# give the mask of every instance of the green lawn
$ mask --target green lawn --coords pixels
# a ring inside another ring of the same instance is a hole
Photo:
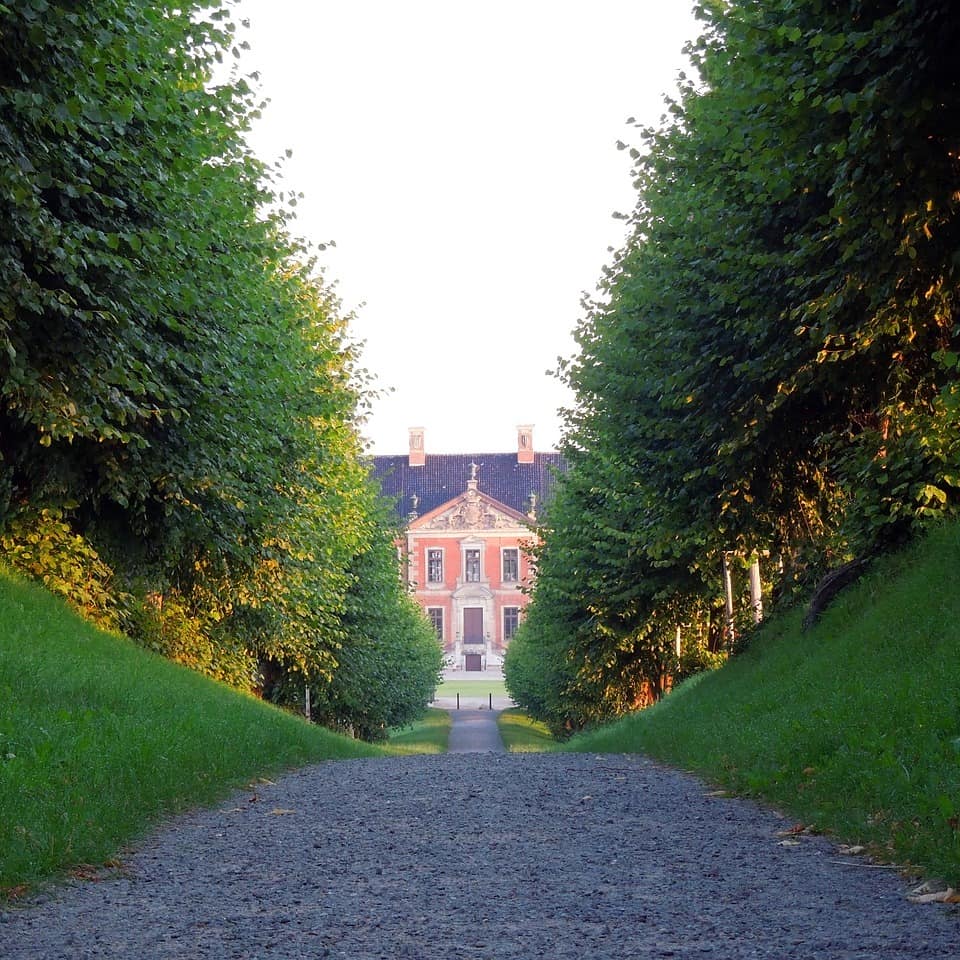
[[[446,679],[437,687],[436,697],[455,697],[459,691],[462,698],[466,697],[486,700],[491,695],[495,697],[506,697],[507,695],[503,681],[489,678],[471,678],[465,673],[452,679]]]
[[[406,727],[391,731],[387,747],[391,753],[406,754],[441,753],[446,752],[452,720],[448,711],[430,707],[422,719]]]
[[[520,709],[508,709],[500,712],[497,717],[498,729],[505,746],[509,752],[543,752],[559,749],[559,744],[551,736],[545,724],[533,720]]]

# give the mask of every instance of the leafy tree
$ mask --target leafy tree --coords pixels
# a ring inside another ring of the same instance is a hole
[[[276,172],[251,155],[244,136],[259,108],[255,93],[242,77],[216,85],[212,68],[237,47],[229,10],[220,0],[89,0],[22,0],[0,6],[0,243],[0,526],[9,559],[42,578],[73,571],[64,591],[80,599],[90,579],[111,584],[111,601],[93,598],[142,642],[240,686],[265,688],[310,680],[327,684],[351,664],[339,654],[352,635],[347,608],[371,592],[383,618],[401,623],[408,612],[402,596],[378,597],[384,567],[363,568],[376,524],[358,432],[364,385],[340,306],[305,247],[291,236]],[[396,629],[391,655],[419,644],[419,623]],[[38,566],[31,542],[60,544]]]
[[[385,739],[390,728],[402,727],[419,718],[434,695],[442,666],[442,651],[433,629],[420,608],[407,593],[398,575],[395,545],[395,530],[381,521],[373,541],[354,566],[358,581],[347,599],[343,623],[346,635],[338,656],[338,669],[323,692],[317,712],[338,725],[347,726],[358,736],[370,740]]]
[[[592,715],[577,698],[580,688],[597,716],[625,709],[639,676],[656,680],[658,652],[672,628],[693,622],[693,609],[714,604],[723,554],[769,555],[768,572],[783,569],[779,592],[810,582],[827,565],[898,542],[927,517],[957,508],[958,498],[956,251],[960,120],[953,56],[960,24],[947,2],[716,1],[697,6],[705,31],[688,49],[698,76],[684,80],[660,130],[641,130],[634,174],[638,192],[631,240],[612,262],[577,334],[581,353],[560,368],[578,401],[568,417],[566,451],[570,462],[543,551],[527,639],[550,665],[565,660],[562,705],[573,725]]]

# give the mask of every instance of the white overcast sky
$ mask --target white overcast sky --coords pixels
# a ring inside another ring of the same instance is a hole
[[[634,201],[629,158],[615,143],[637,141],[628,118],[656,125],[684,64],[682,46],[698,29],[688,0],[238,0],[235,16],[251,21],[240,69],[260,72],[259,89],[271,102],[252,133],[251,146],[267,161],[294,152],[284,164],[284,185],[302,193],[294,231],[315,243],[336,242],[319,256],[327,279],[335,281],[346,310],[356,310],[351,336],[365,343],[362,361],[386,395],[375,403],[365,431],[373,454],[406,452],[408,426],[424,426],[426,453],[493,452],[515,450],[517,424],[533,424],[536,450],[555,449],[562,431],[558,410],[572,399],[552,375],[558,356],[571,356],[582,292],[593,292],[611,253],[625,238],[625,225],[613,212],[630,213]]]

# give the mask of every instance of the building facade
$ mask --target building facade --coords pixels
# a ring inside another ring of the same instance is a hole
[[[450,666],[476,671],[500,663],[521,620],[531,576],[528,552],[534,542],[537,511],[549,497],[556,475],[566,467],[561,454],[534,452],[531,427],[519,427],[516,454],[426,455],[422,428],[411,428],[407,456],[374,458],[374,470],[385,496],[394,500],[406,526],[400,549],[401,561],[412,592],[432,623]]]

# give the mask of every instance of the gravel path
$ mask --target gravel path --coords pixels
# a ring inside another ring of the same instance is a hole
[[[211,960],[230,958],[417,958],[542,958],[588,960],[636,958],[775,958],[779,960],[954,960],[960,956],[960,918],[952,907],[910,905],[897,874],[841,855],[823,838],[802,837],[797,845],[784,845],[785,822],[749,803],[711,795],[700,782],[639,757],[475,753],[322,764],[238,795],[220,808],[181,818],[126,858],[123,874],[93,882],[74,882],[28,906],[0,913],[0,955],[6,960],[112,958]]]
[[[497,711],[475,709],[465,710],[450,710],[452,724],[448,741],[448,753],[504,752],[505,748],[497,724]]]

